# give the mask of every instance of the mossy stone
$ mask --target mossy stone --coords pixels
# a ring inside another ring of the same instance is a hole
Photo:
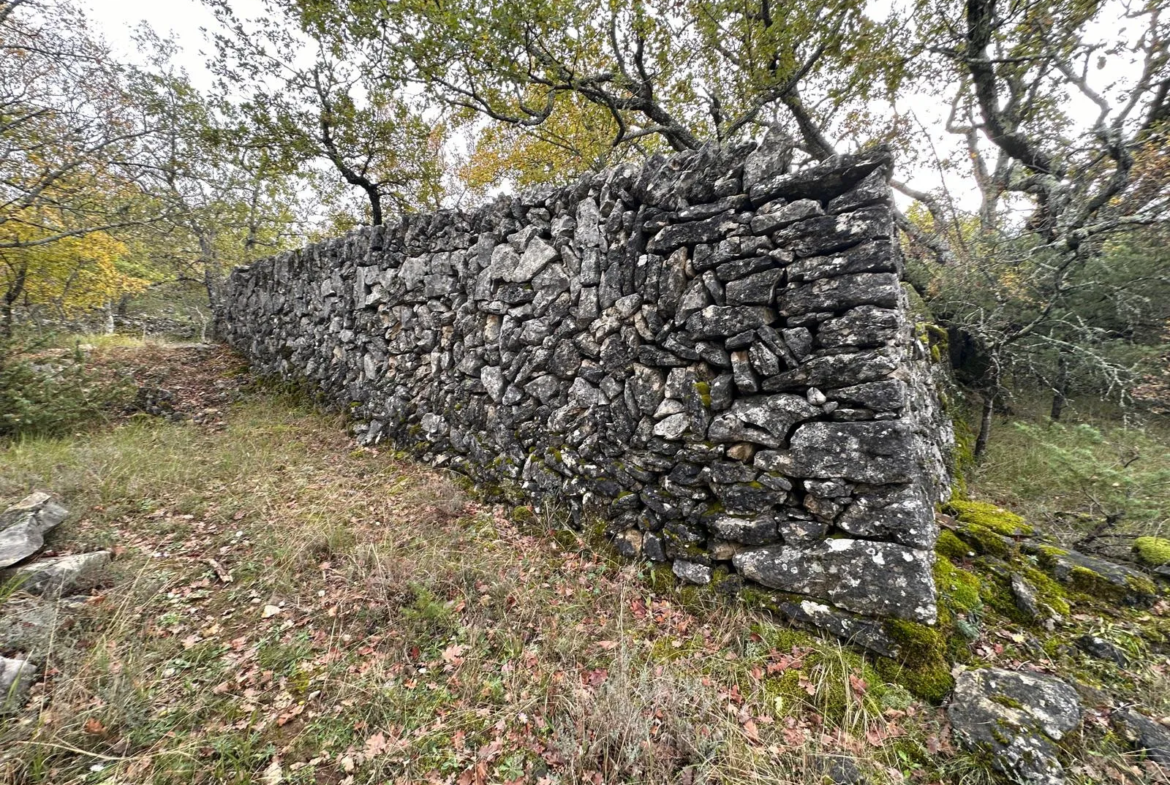
[[[1151,567],[1159,567],[1170,563],[1170,540],[1157,537],[1148,536],[1137,538],[1134,542],[1133,549],[1135,554],[1140,562]]]
[[[877,672],[888,680],[900,684],[917,697],[939,704],[953,688],[954,682],[946,655],[946,644],[938,629],[903,620],[893,619],[886,622],[884,626],[885,632],[899,645],[901,652],[898,662],[883,657],[877,661]]]
[[[940,595],[940,600],[949,605],[954,612],[970,613],[979,609],[982,604],[980,591],[981,581],[976,575],[958,568],[945,556],[938,554],[936,558],[934,569],[934,579]]]
[[[962,499],[953,499],[946,506],[947,510],[958,518],[961,523],[981,526],[998,534],[1009,537],[1030,535],[1034,533],[1033,528],[1025,522],[1021,516],[989,503]]]
[[[940,532],[935,548],[937,553],[949,559],[954,560],[966,558],[972,549],[965,543],[952,531],[945,529]]]

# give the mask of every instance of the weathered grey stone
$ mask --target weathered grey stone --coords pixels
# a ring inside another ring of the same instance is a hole
[[[775,468],[791,477],[812,478],[837,478],[858,482],[880,485],[913,482],[916,465],[913,444],[913,435],[901,421],[847,423],[825,422],[806,423],[798,427],[791,440],[790,449],[780,455]]]
[[[806,545],[818,542],[824,539],[828,531],[828,525],[822,521],[814,520],[805,520],[794,518],[787,518],[778,522],[778,529],[785,544],[790,545]]]
[[[889,205],[891,196],[886,168],[876,169],[865,177],[860,183],[844,194],[831,200],[828,205],[828,212],[835,214],[873,205]]]
[[[1078,648],[1093,658],[1113,663],[1122,668],[1128,667],[1128,659],[1124,652],[1116,645],[1096,635],[1087,634],[1078,637],[1075,642]]]
[[[866,243],[826,256],[816,256],[797,260],[785,269],[790,280],[808,282],[841,275],[861,273],[901,273],[896,254],[889,241],[884,239]]]
[[[741,399],[733,402],[731,408],[713,419],[708,431],[708,437],[716,443],[739,442],[748,441],[774,448],[782,446],[793,426],[816,416],[821,412],[800,396],[780,394]]]
[[[739,280],[734,280],[727,284],[725,292],[726,301],[728,305],[771,305],[776,288],[781,283],[784,273],[779,269],[773,269],[753,274]]]
[[[1170,730],[1157,722],[1131,708],[1120,708],[1111,714],[1112,725],[1126,738],[1136,752],[1142,753],[1145,757],[1163,767],[1170,767]]]
[[[673,562],[672,570],[677,577],[681,580],[688,583],[700,585],[705,585],[711,582],[713,570],[710,566],[692,562],[677,559]]]
[[[636,558],[642,553],[644,538],[644,534],[640,531],[636,529],[632,529],[621,532],[615,536],[613,541],[616,549],[624,558]]]
[[[1025,578],[1017,573],[1012,573],[1010,580],[1010,589],[1016,608],[1027,616],[1029,620],[1036,621],[1042,618],[1042,612],[1036,588]]]
[[[670,225],[660,231],[647,245],[647,250],[652,253],[669,253],[681,246],[692,246],[702,243],[710,243],[719,239],[738,225],[729,212],[698,221],[693,221]]]
[[[751,330],[770,323],[775,320],[776,314],[771,308],[755,306],[717,306],[712,305],[704,308],[687,319],[686,326],[689,333],[697,339],[733,336],[746,330]]]
[[[719,515],[711,522],[710,527],[718,538],[732,542],[755,546],[772,544],[780,542],[780,537],[775,520],[769,517],[741,518],[729,515]]]
[[[654,435],[670,440],[676,440],[680,439],[690,426],[690,419],[688,415],[684,414],[675,414],[665,418],[656,424],[653,429]]]
[[[504,390],[506,386],[506,381],[499,367],[495,366],[485,366],[480,373],[480,378],[491,400],[498,403],[502,398]]]
[[[1080,725],[1082,709],[1076,691],[1059,679],[1038,674],[997,669],[967,670],[958,676],[948,714],[956,739],[965,749],[990,755],[994,766],[1015,781],[1038,785],[1063,785],[1065,778],[1056,743]]]
[[[734,515],[753,515],[769,512],[785,502],[787,495],[785,491],[767,487],[760,483],[739,483],[735,484],[716,486],[715,492],[727,513]]]
[[[5,657],[0,657],[0,715],[13,713],[19,711],[25,704],[29,690],[38,670],[37,666],[24,660]]]
[[[772,205],[765,205],[751,221],[750,225],[753,233],[758,234],[768,234],[803,219],[824,215],[824,211],[818,201],[811,199],[802,199],[794,202],[777,205],[774,209],[768,209]]]
[[[871,207],[838,215],[809,218],[791,225],[777,233],[776,239],[799,257],[829,254],[837,252],[866,241],[888,238],[893,235],[892,215],[888,207]]]
[[[801,362],[812,351],[813,339],[811,332],[805,326],[780,330],[783,342],[791,352],[794,359]]]
[[[856,616],[810,600],[805,600],[798,603],[786,601],[779,604],[779,610],[789,619],[800,624],[828,632],[846,643],[859,646],[880,656],[895,658],[900,656],[901,648],[886,632],[882,624],[874,620]]]
[[[889,309],[897,306],[901,289],[896,275],[889,273],[861,273],[852,275],[821,279],[809,284],[794,285],[785,290],[780,298],[780,312],[784,317],[824,311],[840,311],[865,305],[874,305]],[[853,323],[864,329],[867,317],[875,319],[873,327],[881,329],[882,325],[871,312],[863,312],[853,316]]]
[[[108,550],[88,553],[40,559],[17,568],[12,573],[19,582],[21,590],[33,594],[52,596],[63,594],[75,586],[93,578],[109,561],[111,554]]]
[[[863,348],[883,346],[893,342],[905,323],[898,311],[869,305],[864,305],[852,309],[839,318],[828,320],[822,324],[818,332],[818,340],[824,348],[835,348],[850,347]]]
[[[759,205],[777,198],[790,199],[835,197],[848,191],[879,167],[889,168],[893,158],[888,148],[879,148],[875,150],[860,153],[834,156],[809,167],[790,173],[778,173],[748,188],[753,204]]]
[[[559,256],[558,252],[537,235],[531,239],[515,267],[507,275],[506,280],[515,283],[524,283],[532,280],[544,267]]]
[[[734,565],[745,577],[770,588],[822,598],[841,608],[863,614],[895,617],[923,623],[934,623],[936,616],[936,596],[932,577],[933,553],[887,543],[847,539],[832,539],[805,546],[780,545],[740,552],[734,559]]]
[[[779,125],[771,125],[768,129],[760,146],[747,156],[744,162],[742,184],[747,190],[768,179],[786,174],[791,164],[795,143]]]
[[[928,549],[932,547],[939,534],[932,503],[921,486],[909,485],[886,488],[859,495],[841,514],[835,522],[839,528],[856,536],[868,538],[886,539],[911,547]]]
[[[1124,601],[1135,606],[1147,607],[1157,599],[1156,589],[1148,577],[1139,571],[1107,560],[1073,551],[1062,551],[1058,549],[1045,549],[1041,563],[1058,581],[1072,583],[1078,577],[1077,570],[1083,570],[1092,574],[1095,580],[1111,585]],[[1026,542],[1024,549],[1039,553],[1039,546]]]
[[[830,390],[825,393],[827,398],[845,405],[866,408],[878,412],[898,412],[906,406],[907,385],[900,380],[891,379],[886,381],[873,382]]]
[[[68,514],[66,508],[53,501],[49,494],[37,491],[0,513],[0,568],[12,566],[43,548],[45,534],[61,523]]]
[[[854,383],[872,382],[884,379],[892,374],[899,366],[897,357],[883,350],[823,355],[810,358],[798,367],[762,381],[762,388],[768,392],[780,392],[813,385],[820,389],[837,388]]]

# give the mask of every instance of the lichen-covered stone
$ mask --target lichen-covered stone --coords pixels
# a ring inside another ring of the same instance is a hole
[[[936,618],[935,591],[932,576],[933,554],[888,543],[846,539],[831,539],[808,546],[781,545],[741,552],[734,557],[735,567],[747,578],[770,588],[825,598],[840,608],[868,615],[891,616],[931,624]]]
[[[1014,780],[1031,785],[1062,785],[1066,780],[1056,744],[1080,724],[1082,710],[1076,690],[1059,679],[1034,673],[996,669],[967,670],[958,677],[948,713],[954,733],[961,745],[970,750],[989,754],[995,767]]]
[[[0,513],[0,568],[11,566],[39,551],[44,543],[44,535],[62,522],[68,514],[66,508],[53,501],[49,494],[37,491]]]

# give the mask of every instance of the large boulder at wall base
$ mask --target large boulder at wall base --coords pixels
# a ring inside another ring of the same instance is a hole
[[[989,668],[970,670],[959,675],[947,713],[957,740],[965,749],[990,755],[994,767],[1015,781],[1032,785],[1062,785],[1066,780],[1056,744],[1081,723],[1082,710],[1077,693],[1071,686],[1057,678],[1031,673]]]
[[[923,623],[934,623],[936,616],[936,598],[932,572],[934,557],[933,552],[917,550],[889,543],[847,539],[830,539],[806,546],[781,545],[740,552],[732,559],[736,569],[747,578],[772,589],[824,598],[836,606],[862,614],[896,617]]]

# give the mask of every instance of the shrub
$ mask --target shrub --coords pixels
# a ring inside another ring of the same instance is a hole
[[[0,344],[0,439],[36,435],[60,435],[103,418],[124,392],[121,385],[101,385],[85,369],[79,352],[54,354],[40,358],[32,354],[33,347],[11,340]]]

